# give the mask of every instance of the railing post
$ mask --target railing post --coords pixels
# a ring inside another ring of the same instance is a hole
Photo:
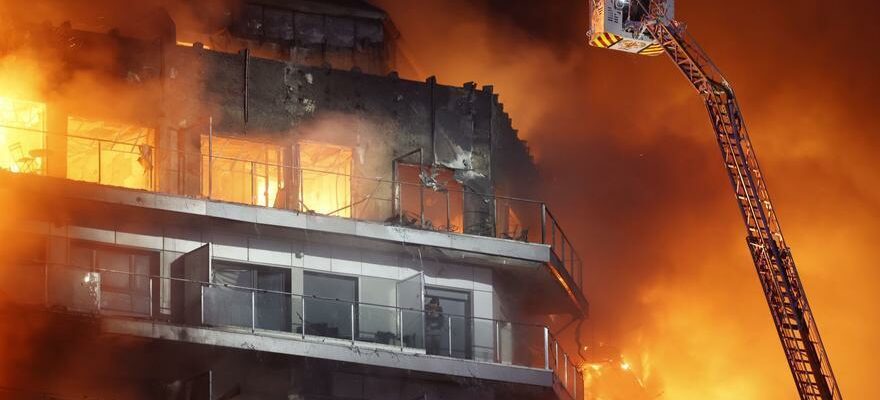
[[[492,197],[492,225],[491,229],[492,235],[490,236],[497,238],[503,237],[501,233],[498,230],[499,225],[498,220],[498,212],[499,204],[498,197]],[[464,233],[464,226],[462,226],[462,233]],[[507,229],[505,226],[505,232]]]
[[[158,189],[155,184],[157,171],[155,166],[162,162],[158,158],[156,147],[148,146],[149,150],[151,164],[149,174],[150,184],[149,182],[150,191],[154,191],[158,192]]]
[[[453,353],[452,346],[453,341],[452,340],[452,316],[447,316],[447,321],[448,343],[448,357],[452,357]]]
[[[255,162],[251,161],[250,163],[251,175],[251,183],[252,205],[258,205],[258,196],[256,192],[256,182],[255,184],[257,178],[256,174],[257,174],[255,167]]]
[[[213,195],[213,130],[213,118],[212,116],[209,117],[208,148],[208,172],[207,170],[208,178],[208,199],[211,199]],[[199,160],[199,161],[201,165],[201,160]]]
[[[542,244],[547,244],[546,237],[546,232],[547,226],[546,228],[547,220],[547,208],[546,203],[541,203],[541,232]]]
[[[297,206],[300,212],[307,212],[307,207],[305,206],[304,189],[304,172],[302,166],[298,165],[296,172],[298,175],[298,181],[297,185],[299,190],[299,197]]]
[[[576,254],[576,260],[575,267],[577,268],[578,274],[578,279],[577,281],[578,287],[582,289],[584,287],[584,283],[583,281],[584,277],[584,273],[582,261],[580,258],[580,256]]]
[[[544,329],[544,369],[550,370],[549,352],[549,328],[545,326],[543,329]]]
[[[280,166],[275,167],[275,183],[279,190],[276,190],[276,203],[278,200],[278,192],[281,188],[282,182],[278,182],[278,180],[283,174],[282,167],[283,169],[283,157],[279,156],[279,161]],[[265,171],[266,175],[265,195],[266,203],[266,207],[274,207],[274,204],[270,204],[270,195],[269,191],[270,185],[270,177],[269,166],[267,162]]]
[[[269,204],[269,187],[271,183],[270,180],[270,165],[268,161],[265,163],[261,163],[263,166],[263,176],[262,176],[265,180],[265,182],[263,190],[260,194],[265,202],[264,206],[269,207],[273,206]]]
[[[495,320],[493,326],[494,324],[495,338],[495,359],[496,363],[500,364],[502,362],[501,347],[500,321]]]
[[[567,238],[563,235],[561,239],[561,253],[562,261],[561,259],[563,269],[567,271],[570,271],[567,267],[566,260],[566,246]]]
[[[44,264],[44,297],[45,305],[48,309],[50,305],[49,294],[49,264],[48,262]]]
[[[567,389],[569,384],[568,367],[569,363],[568,360],[568,356],[569,355],[565,354],[563,355],[564,359],[564,385]]]
[[[302,329],[301,327],[302,333],[302,338],[305,339],[306,335],[306,327],[307,325],[306,320],[306,316],[305,297],[301,297],[301,309]]]
[[[421,184],[418,185],[419,189],[420,209],[420,225],[423,229],[424,228],[425,222],[425,215],[424,192],[424,184],[419,183]],[[420,174],[421,172],[421,165],[420,167]]]
[[[256,291],[252,289],[251,294],[251,323],[252,333],[255,332],[256,314]]]
[[[554,338],[554,350],[555,370],[555,371],[558,376],[559,368],[559,345],[558,340]]]
[[[399,338],[400,346],[401,351],[403,351],[405,347],[404,339],[403,324],[403,310],[398,308],[397,311],[397,325]]]
[[[396,159],[392,161],[391,193],[391,197],[392,217],[393,217],[395,213],[398,215],[399,222],[402,222],[400,207],[400,188],[398,182],[398,160]]]
[[[102,184],[102,142],[97,140],[98,144],[98,184]]]
[[[154,315],[154,310],[153,306],[154,302],[153,291],[153,277],[149,277],[149,314],[150,319],[153,319]]]
[[[97,313],[100,314],[102,310],[101,291],[101,281],[100,283],[101,277],[99,273],[98,275],[98,281],[96,286],[95,284],[96,301],[96,305]],[[97,273],[90,270],[87,274]]]
[[[446,195],[446,228],[447,232],[453,231],[452,230],[451,223],[451,219],[450,196],[448,188],[445,193]]]
[[[355,342],[355,304],[350,302],[351,329],[351,340],[353,346]]]
[[[200,291],[200,325],[204,325],[205,323],[205,297],[204,295],[205,285],[199,283]]]

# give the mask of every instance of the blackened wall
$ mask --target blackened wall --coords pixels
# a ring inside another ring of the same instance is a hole
[[[434,79],[418,82],[399,79],[395,74],[383,76],[300,65],[294,63],[252,57],[244,53],[238,55],[178,46],[167,49],[164,54],[165,75],[165,129],[170,137],[184,131],[198,135],[206,133],[205,121],[211,117],[214,134],[245,137],[253,140],[292,144],[302,140],[311,140],[356,148],[355,175],[370,178],[392,179],[392,159],[417,149],[422,149],[424,164],[451,168],[467,192],[466,209],[480,211],[469,214],[474,218],[492,218],[492,204],[481,195],[499,194],[534,198],[536,172],[527,147],[519,138],[492,87],[479,88],[470,83],[457,87],[437,84]],[[198,152],[198,137],[191,137],[185,142],[188,152]],[[465,225],[492,229],[492,221],[474,221]]]

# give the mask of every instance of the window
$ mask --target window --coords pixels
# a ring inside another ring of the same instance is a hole
[[[83,243],[70,245],[70,266],[86,270],[99,270],[100,281],[100,305],[102,312],[110,311],[123,314],[150,315],[151,304],[150,277],[154,256],[148,253],[118,248],[106,248]]]
[[[454,179],[454,170],[436,167],[429,168],[411,164],[398,164],[398,175],[401,182],[399,192],[402,217],[404,223],[408,225],[421,225],[422,211],[424,209],[424,227],[438,230],[463,233],[463,209],[464,199],[461,184]]]
[[[40,173],[44,171],[47,154],[45,146],[47,126],[46,112],[46,104],[0,97],[0,169],[23,173]]]
[[[202,135],[201,140],[201,154],[208,155],[202,158],[202,194],[212,199],[254,205],[280,207],[283,203],[283,197],[278,194],[283,192],[283,152],[281,146],[232,138]]]
[[[320,214],[347,217],[351,217],[352,173],[352,149],[310,142],[299,143],[299,162],[301,169],[301,200],[303,211],[313,211]]]
[[[359,302],[357,315],[358,325],[357,340],[361,341],[392,345],[399,345],[400,336],[397,325],[398,313],[395,307],[396,303],[397,281],[393,280],[366,276],[359,277],[360,285]]]
[[[69,179],[137,189],[149,190],[153,189],[153,168],[155,153],[155,130],[130,124],[108,122],[77,117],[68,117],[67,157],[67,175]]]
[[[472,354],[471,347],[471,304],[470,293],[461,291],[426,287],[425,291],[426,331],[426,350],[428,354],[442,355],[460,358],[471,358]]]
[[[357,308],[355,304],[358,298],[358,282],[356,278],[309,272],[304,272],[304,287],[305,303],[304,307],[305,315],[306,334],[345,339],[352,339],[352,334],[357,323],[351,316],[357,314]]]
[[[290,290],[291,275],[289,270],[277,268],[214,261],[212,282],[221,285],[228,285],[233,287],[213,286],[206,290],[206,315],[206,321],[213,325],[227,325],[245,327],[251,327],[252,322],[258,329],[282,331],[291,331],[290,318],[291,297],[287,294]],[[259,290],[254,293],[251,288]]]

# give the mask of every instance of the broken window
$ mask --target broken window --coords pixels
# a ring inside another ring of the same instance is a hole
[[[283,150],[281,146],[225,137],[214,136],[210,138],[204,134],[201,139],[201,153],[210,156],[204,156],[202,162],[202,194],[212,199],[247,204],[276,207],[281,207],[283,201],[278,192],[283,190]]]
[[[403,223],[409,225],[420,225],[426,228],[461,233],[463,225],[463,210],[464,198],[461,184],[454,179],[454,170],[438,167],[423,167],[412,164],[399,164],[397,168],[400,185],[399,191],[401,218]]]
[[[500,196],[495,199],[496,210],[495,215],[496,219],[495,226],[497,237],[513,240],[537,243],[542,241],[541,233],[542,231],[542,207],[540,203],[509,198]],[[551,236],[548,240],[553,240]]]
[[[351,211],[352,183],[351,178],[353,165],[352,150],[348,148],[309,142],[299,143],[299,162],[301,169],[300,201],[304,211],[312,211],[320,214],[347,217],[351,217]]]
[[[155,133],[153,129],[130,124],[94,120],[72,116],[68,118],[67,157],[67,175],[69,179],[137,189],[149,190],[153,189],[153,168],[155,152]]]
[[[47,154],[45,149],[47,127],[46,114],[46,105],[41,103],[0,97],[0,168],[11,172],[30,173],[42,173],[44,168]]]

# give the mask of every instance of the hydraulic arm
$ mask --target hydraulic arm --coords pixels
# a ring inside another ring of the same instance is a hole
[[[666,53],[701,96],[705,102],[721,153],[725,169],[729,177],[747,232],[746,239],[784,351],[801,398],[805,400],[838,400],[842,398],[789,247],[786,242],[745,124],[734,91],[705,53],[678,22],[669,15],[673,7],[672,0],[596,0],[593,5],[594,25],[604,23],[604,32],[594,32],[592,45],[646,55]]]
[[[676,22],[666,19],[663,1],[652,1],[644,28],[658,43],[701,96],[705,102],[722,156],[725,169],[731,181],[747,232],[746,239],[781,342],[801,398],[813,400],[842,399],[841,395],[789,247],[786,242],[745,124],[734,91],[708,57]]]

